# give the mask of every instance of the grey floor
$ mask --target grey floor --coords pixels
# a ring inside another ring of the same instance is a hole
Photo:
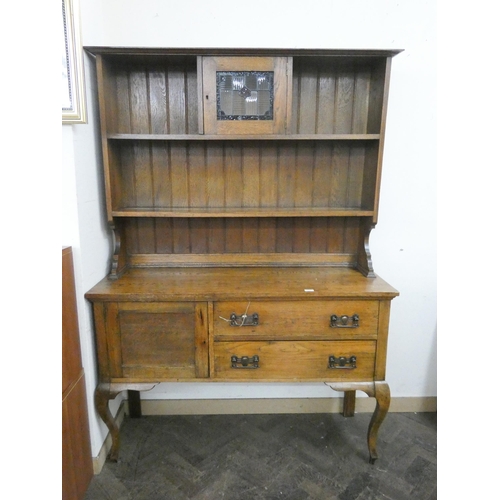
[[[368,462],[366,433],[371,414],[358,412],[353,418],[345,418],[338,414],[297,414],[202,416],[146,416],[134,419],[126,417],[121,428],[121,449],[118,463],[107,462],[99,475],[94,476],[84,500],[209,500],[216,499],[235,500],[258,499],[315,500],[437,499],[436,435],[437,413],[389,413],[379,432],[378,447],[379,458],[372,466]]]

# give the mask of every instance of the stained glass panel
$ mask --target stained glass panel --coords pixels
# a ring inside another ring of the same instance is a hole
[[[216,71],[217,106],[217,120],[273,120],[274,85],[274,72],[270,71]]]

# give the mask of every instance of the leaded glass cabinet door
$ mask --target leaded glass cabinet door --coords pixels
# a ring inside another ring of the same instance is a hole
[[[291,61],[285,57],[203,57],[203,91],[201,96],[203,103],[203,133],[208,134],[285,134],[290,100],[287,95],[292,91],[288,79],[291,74]]]

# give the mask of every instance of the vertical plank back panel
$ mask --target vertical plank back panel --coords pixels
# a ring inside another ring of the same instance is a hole
[[[126,238],[133,238],[128,250],[132,254],[214,254],[303,253],[355,254],[357,249],[359,226],[359,219],[351,217],[313,218],[306,217],[288,218],[213,218],[164,218],[158,219],[145,217],[136,219],[125,219]]]
[[[261,148],[259,177],[260,189],[260,207],[277,207],[277,192],[278,186],[277,182],[278,178],[278,151],[276,143],[272,142]]]
[[[258,142],[250,141],[252,142],[245,143],[242,151],[243,193],[243,206],[248,207],[258,207],[260,198],[260,184],[259,180],[260,156],[260,146]]]
[[[352,125],[354,100],[354,76],[352,67],[341,65],[338,70],[335,98],[335,114],[334,118],[335,126],[335,133],[342,134],[347,134],[352,133],[353,127]]]
[[[354,78],[354,96],[352,122],[352,133],[357,134],[367,133],[370,85],[371,79],[371,72],[369,68],[361,67],[363,68],[356,68]]]
[[[349,159],[349,167],[347,187],[347,197],[346,206],[348,207],[357,208],[361,206],[363,179],[364,160],[365,154],[364,148],[350,148]]]
[[[225,206],[225,170],[223,148],[222,144],[218,143],[212,143],[208,149],[207,147],[206,158],[206,169],[207,201],[206,206],[211,207],[216,207]]]
[[[189,197],[188,204],[191,207],[202,207],[207,206],[208,201],[207,192],[208,177],[207,179],[206,153],[205,144],[198,142],[194,142],[191,144],[187,144],[188,148],[187,161],[187,176]],[[182,166],[177,167],[182,169]]]
[[[120,104],[116,106],[114,119],[107,128],[109,133],[128,133],[139,134],[143,133],[162,134],[185,134],[198,132],[198,82],[196,57],[171,56],[163,57],[153,57],[131,58],[125,63],[110,57],[107,63],[109,67],[108,78],[110,85],[114,87],[116,96],[114,99]]]
[[[330,206],[330,194],[332,179],[332,150],[333,146],[331,142],[325,142],[319,141],[315,144],[314,161],[314,174],[313,181],[312,204],[313,206],[320,207]]]
[[[295,174],[295,188],[294,207],[312,207],[312,198],[314,175],[314,147],[312,143],[308,142],[299,142],[297,149],[297,156]]]
[[[187,125],[186,107],[187,103],[186,94],[186,75],[183,67],[178,64],[173,64],[168,66],[167,70],[168,100],[168,130],[170,134],[179,134],[186,133],[188,128]]]
[[[189,205],[188,169],[188,145],[183,141],[179,142],[172,142],[170,146],[171,172],[172,194],[172,206],[179,208],[187,208]]]
[[[335,207],[346,206],[347,200],[347,195],[346,186],[348,182],[348,175],[350,151],[349,145],[345,143],[336,143],[333,148],[332,161],[332,180],[330,186],[330,206]]]
[[[155,229],[156,233],[155,237],[156,243],[156,253],[163,254],[170,254],[174,252],[174,245],[172,236],[173,234],[173,218],[160,218],[155,220]]]
[[[135,141],[133,148],[134,165],[135,197],[135,205],[138,207],[142,207],[147,208],[153,205],[154,192],[153,179],[151,164],[151,158],[150,143],[145,147]]]
[[[303,134],[312,134],[316,133],[317,127],[317,117],[318,97],[317,93],[318,79],[318,72],[316,67],[305,66],[296,68],[300,71],[297,78],[298,92],[297,94],[299,99],[298,103],[297,118],[298,125],[297,132]]]
[[[318,71],[318,109],[317,130],[314,132],[321,134],[331,134],[335,133],[334,113],[335,107],[336,81],[335,72],[332,71],[331,68],[325,65],[320,65]]]
[[[166,142],[153,141],[151,145],[151,170],[153,181],[153,194],[152,207],[161,207],[172,206],[171,164],[170,163],[170,145]]]
[[[243,207],[243,191],[245,187],[242,166],[242,146],[240,142],[227,142],[224,146],[225,185],[225,203],[228,208],[235,207]]]
[[[148,73],[144,67],[138,67],[129,73],[130,110],[131,133],[150,133],[150,117],[149,112],[150,106]]]
[[[149,70],[149,85],[150,107],[150,117],[151,121],[150,132],[153,134],[168,134],[167,103],[167,82],[164,68],[160,66],[155,66]]]
[[[296,179],[296,144],[291,144],[283,143],[278,146],[278,166],[277,181],[278,185],[277,198],[277,207],[294,207]]]
[[[129,75],[126,69],[121,67],[117,67],[115,75],[116,87],[116,98],[120,105],[116,109],[116,116],[113,124],[117,129],[109,128],[108,131],[112,133],[115,129],[119,133],[132,133],[131,124],[130,98]]]

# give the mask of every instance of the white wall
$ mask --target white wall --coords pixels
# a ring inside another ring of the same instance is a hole
[[[80,0],[83,45],[182,47],[401,48],[406,50],[394,59],[389,102],[379,222],[371,237],[371,248],[375,271],[402,293],[393,301],[388,354],[387,379],[394,397],[436,396],[436,115],[436,46],[435,5],[433,1],[412,2],[361,0],[346,2],[327,0],[303,2],[253,0],[246,9],[240,2],[228,1],[185,0],[181,2],[154,0]],[[64,182],[68,188],[63,203],[64,222],[63,243],[77,247],[75,255],[83,354],[88,384],[93,455],[98,453],[106,431],[93,410],[92,392],[96,382],[90,310],[82,294],[106,274],[110,256],[110,244],[104,221],[100,162],[93,83],[90,77],[91,69],[87,66],[87,91],[90,104],[89,125],[63,126]],[[144,397],[160,398],[315,397],[331,397],[336,394],[321,384],[275,384],[242,386],[237,384],[163,384]]]

